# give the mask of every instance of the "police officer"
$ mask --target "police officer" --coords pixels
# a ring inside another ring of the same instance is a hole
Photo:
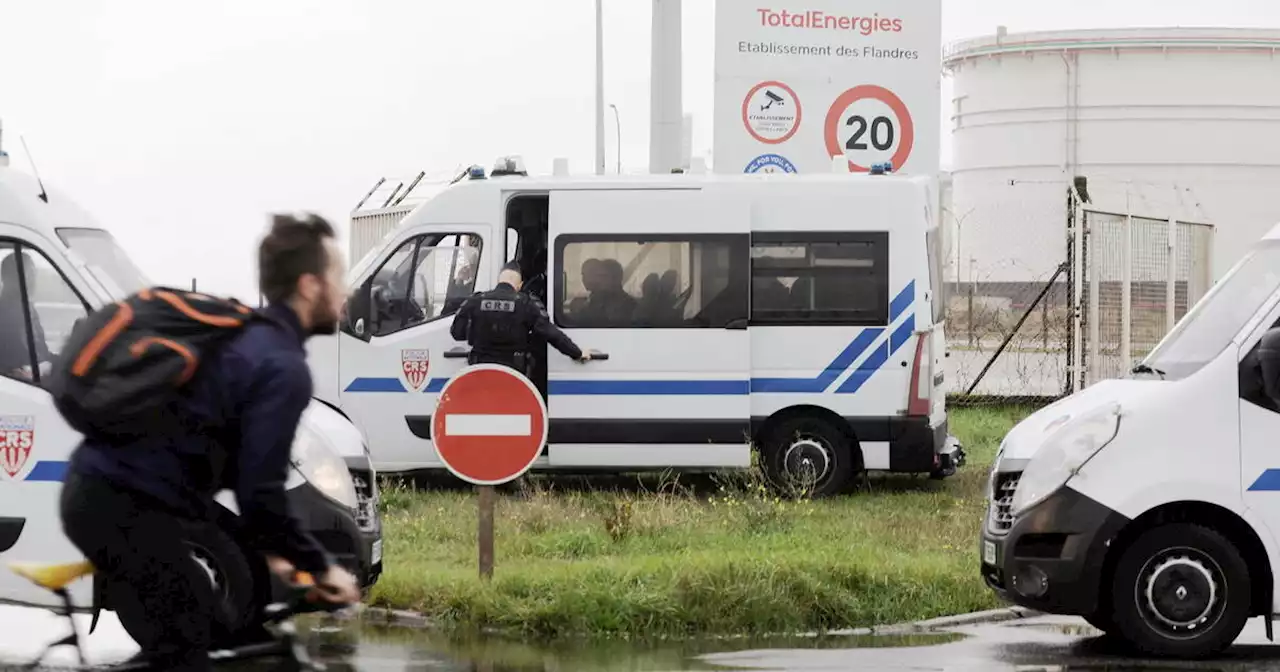
[[[583,351],[566,335],[551,323],[541,302],[527,294],[520,293],[522,278],[517,263],[511,262],[504,266],[494,289],[471,296],[458,311],[451,326],[451,335],[455,340],[468,342],[471,347],[468,364],[491,363],[506,365],[528,376],[531,335],[537,335],[568,357],[583,362],[590,361],[590,354]]]

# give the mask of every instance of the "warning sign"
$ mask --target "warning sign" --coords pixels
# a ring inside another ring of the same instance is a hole
[[[775,81],[767,81],[756,85],[746,95],[742,105],[743,122],[751,136],[761,143],[770,144],[779,144],[791,138],[799,128],[802,112],[799,101],[794,91],[785,84]]]
[[[843,155],[849,160],[851,172],[868,172],[873,164],[890,162],[894,170],[906,164],[910,157],[914,143],[915,129],[909,110],[903,101],[887,88],[874,85],[861,85],[847,90],[837,97],[829,109],[824,127],[827,152],[832,157]]]
[[[0,468],[11,478],[15,478],[22,470],[26,464],[34,445],[34,416],[0,416]]]

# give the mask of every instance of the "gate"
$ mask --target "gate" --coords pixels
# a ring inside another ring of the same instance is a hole
[[[1083,262],[1073,270],[1071,279],[1080,289],[1071,292],[1079,309],[1073,312],[1073,344],[1069,393],[1102,380],[1123,377],[1139,363],[1212,286],[1212,252],[1215,229],[1212,224],[1160,219],[1084,208],[1078,211],[1084,234],[1071,253]]]

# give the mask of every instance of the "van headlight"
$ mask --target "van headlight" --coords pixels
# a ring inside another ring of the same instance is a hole
[[[298,428],[293,446],[291,458],[293,465],[308,482],[324,495],[344,506],[355,510],[358,506],[357,495],[346,463],[334,448],[320,435],[303,423]]]
[[[1094,455],[1113,440],[1118,431],[1120,417],[1118,404],[1109,404],[1076,417],[1066,416],[1049,425],[1050,435],[1043,445],[1039,448],[1022,474],[1012,500],[1013,515],[1018,515],[1039,503],[1066,483]]]

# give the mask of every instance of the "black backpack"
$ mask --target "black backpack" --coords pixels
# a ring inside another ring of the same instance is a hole
[[[145,289],[94,312],[75,325],[43,385],[52,395],[54,404],[69,425],[86,436],[126,438],[143,436],[174,420],[166,410],[198,370],[203,359],[242,330],[248,323],[262,315],[237,301],[163,287]]]

